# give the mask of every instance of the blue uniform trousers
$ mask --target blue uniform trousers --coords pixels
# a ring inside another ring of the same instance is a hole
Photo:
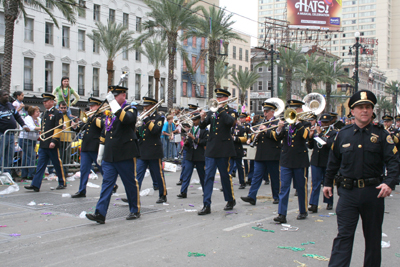
[[[38,159],[38,163],[35,176],[33,178],[31,185],[35,187],[40,188],[47,164],[50,159],[52,161],[58,177],[59,186],[60,185],[66,186],[65,174],[64,173],[61,159],[60,158],[59,148],[50,149],[48,148],[40,148],[38,152],[39,157]]]
[[[94,162],[103,176],[105,176],[103,174],[102,167],[97,164],[97,159],[98,153],[94,151],[89,151],[87,152],[81,152],[81,156],[80,173],[81,174],[80,179],[79,193],[87,194],[86,193],[86,187],[88,180],[93,161]]]
[[[254,174],[249,192],[248,196],[255,200],[262,181],[265,176],[265,174],[270,175],[271,181],[271,187],[272,191],[273,199],[279,199],[279,161],[275,160],[273,161],[255,161],[254,168]]]
[[[243,160],[244,166],[244,174],[247,175],[248,175],[249,171],[249,169],[248,160]]]
[[[362,219],[362,227],[365,240],[365,250],[363,266],[370,267],[381,266],[381,254],[382,226],[384,215],[384,198],[376,198],[381,190],[374,188],[377,186],[367,186],[363,188],[357,188],[355,187],[351,190],[345,189],[341,187],[338,189],[339,197],[336,209],[338,229],[338,235],[334,240],[329,265],[331,267],[346,267],[350,266],[354,237],[360,215]]]
[[[187,191],[193,172],[194,166],[196,166],[196,169],[199,177],[203,192],[204,192],[204,188],[205,170],[205,162],[203,161],[192,161],[186,160],[186,165],[182,172],[182,180],[181,193],[187,193]]]
[[[292,177],[293,179],[294,186],[297,190],[298,194],[298,199],[299,209],[300,213],[305,213],[308,211],[307,188],[308,186],[307,181],[308,173],[308,168],[289,168],[281,166],[281,186],[279,196],[279,204],[278,213],[285,216],[287,215],[288,204],[289,198],[290,188]]]
[[[211,198],[213,190],[214,185],[214,181],[217,168],[218,168],[220,174],[221,180],[224,196],[225,201],[231,201],[235,200],[233,189],[233,185],[232,180],[228,173],[229,165],[229,157],[219,158],[215,158],[205,157],[206,173],[204,185],[204,194],[203,201],[205,206],[211,206]]]
[[[162,162],[161,159],[144,160],[138,159],[137,162],[137,178],[139,182],[139,188],[141,188],[141,185],[143,181],[147,167],[149,167],[150,173],[154,182],[154,180],[156,181],[159,188],[159,196],[166,196],[167,192],[164,174],[162,166]]]
[[[186,161],[185,157],[186,159],[186,150],[184,149],[182,153],[181,168],[182,168],[181,170],[180,179],[178,180],[183,181],[183,174],[185,170]]]
[[[252,179],[254,175],[254,170],[255,160],[250,160],[250,165],[248,175],[248,180],[251,184],[252,183]],[[267,181],[268,179],[268,174],[266,173],[264,173],[263,180]]]
[[[240,157],[230,158],[230,164],[231,168],[230,169],[229,174],[232,174],[234,171],[235,173],[237,168],[239,179],[240,184],[243,185],[245,184],[244,176],[244,172],[242,162],[242,158]],[[234,165],[233,167],[231,166]]]
[[[310,200],[309,204],[318,206],[319,200],[320,191],[326,171],[326,167],[319,167],[311,165],[312,179],[312,185],[311,183],[312,190],[310,196]],[[332,204],[333,206],[333,196],[330,198],[325,198],[325,195],[324,197],[324,203]]]
[[[136,172],[136,158],[115,162],[110,162],[102,161],[103,177],[102,187],[101,189],[100,198],[96,206],[96,213],[102,215],[106,217],[107,212],[110,201],[112,194],[113,189],[119,174],[123,183],[128,200],[130,213],[140,212],[140,200],[139,187],[138,182],[135,176]]]

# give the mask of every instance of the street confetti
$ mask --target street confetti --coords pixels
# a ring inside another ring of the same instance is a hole
[[[276,248],[284,249],[288,249],[296,252],[299,251],[303,251],[306,249],[304,248],[291,247],[279,246]]]
[[[320,219],[316,220],[314,221],[316,222],[323,222],[323,220],[318,220]]]
[[[205,258],[206,255],[201,253],[193,252],[188,252],[188,257],[193,257],[191,256],[198,257],[204,256]]]
[[[40,213],[43,215],[52,215],[52,213],[48,212],[44,213]]]
[[[296,263],[301,265],[296,266],[299,267],[306,267],[308,266],[304,263],[302,263],[296,260],[293,261]]]
[[[301,246],[311,244],[315,244],[315,242],[312,242],[310,241],[308,242],[300,244],[303,245]]]
[[[396,258],[397,257],[400,257],[400,253],[395,253]]]
[[[54,204],[46,203],[39,203],[38,206],[50,206]]]
[[[303,254],[303,257],[308,257],[316,259],[322,261],[329,261],[329,258],[326,258],[326,257],[314,254]]]
[[[321,217],[330,217],[330,215],[318,215]]]
[[[189,206],[194,207],[194,205],[193,204],[189,204]]]
[[[8,227],[5,225],[0,225],[0,227]]]
[[[10,234],[11,237],[15,237],[20,236],[22,235],[15,233]]]
[[[33,201],[32,201],[26,205],[33,206],[37,204]]]
[[[241,237],[246,238],[253,236],[253,234],[248,234]]]
[[[269,230],[257,227],[253,227],[251,228],[259,231],[267,232],[271,232],[273,233],[276,231],[272,230]]]

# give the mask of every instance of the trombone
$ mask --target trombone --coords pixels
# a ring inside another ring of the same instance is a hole
[[[226,105],[237,100],[239,98],[235,97],[233,98],[232,98],[219,102],[215,99],[211,99],[208,104],[209,108],[210,106],[209,110],[213,112],[217,112],[219,105],[223,105],[222,104]]]
[[[274,116],[276,117],[280,115],[284,110],[284,103],[281,99],[277,98],[271,98],[269,99],[264,101],[264,103],[271,103],[275,104],[278,108],[277,111],[274,112]],[[260,124],[255,125],[249,128],[254,133],[256,133],[255,127],[259,127],[262,125],[269,124],[269,123],[281,120],[283,118],[278,118],[273,120],[264,122]]]
[[[143,121],[145,117],[150,116],[164,101],[164,99],[162,99],[155,105],[150,109],[148,111],[144,112],[137,117],[136,128],[137,128],[141,127],[144,123]]]
[[[98,112],[103,112],[109,109],[111,109],[110,108],[109,104],[105,104],[104,106],[99,108],[99,109],[93,111],[83,112],[82,111],[81,115],[79,119],[84,123],[87,123],[89,118],[90,117]]]

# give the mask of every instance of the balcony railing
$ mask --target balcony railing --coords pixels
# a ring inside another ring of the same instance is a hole
[[[49,84],[45,86],[45,92],[48,93],[52,93],[53,89],[53,88],[52,84]]]
[[[78,94],[82,96],[86,95],[85,94],[85,88],[83,86],[79,86],[81,87],[78,87]]]
[[[93,96],[95,97],[99,97],[99,90],[93,90]]]
[[[24,90],[27,91],[33,91],[33,83],[24,83]]]

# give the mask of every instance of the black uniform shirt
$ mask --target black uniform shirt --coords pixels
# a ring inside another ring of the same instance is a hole
[[[338,171],[344,177],[355,179],[378,178],[383,175],[384,165],[386,165],[387,175],[383,182],[392,188],[397,184],[399,164],[398,152],[390,135],[381,125],[376,125],[370,124],[363,128],[359,128],[356,124],[345,127],[338,133],[330,151],[324,185],[332,187],[334,178]]]

